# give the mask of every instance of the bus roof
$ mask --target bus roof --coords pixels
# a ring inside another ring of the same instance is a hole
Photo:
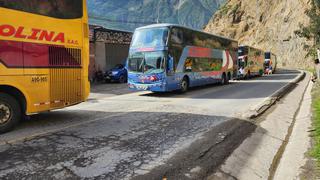
[[[217,35],[202,31],[198,30],[188,27],[181,25],[175,24],[163,23],[161,24],[153,24],[137,28],[136,29],[136,30],[145,29],[154,28],[169,27],[169,28],[171,27],[175,27],[187,29],[201,33],[220,38],[231,41],[236,42],[238,43],[239,42],[233,39],[228,38],[221,36]]]

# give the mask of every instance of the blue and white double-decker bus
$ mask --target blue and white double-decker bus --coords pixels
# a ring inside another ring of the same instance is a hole
[[[191,87],[215,83],[227,84],[230,79],[237,76],[237,54],[238,42],[230,39],[187,28],[182,26],[169,24],[157,24],[143,27],[136,29],[134,33],[130,48],[128,60],[128,85],[130,89],[139,90],[144,90],[156,92],[164,92],[178,90],[185,92]]]

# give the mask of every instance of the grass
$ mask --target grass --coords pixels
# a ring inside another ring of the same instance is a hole
[[[320,166],[320,82],[317,82],[314,86],[312,94],[312,98],[313,116],[313,129],[315,130],[313,133],[314,145],[312,150],[311,151],[311,156],[315,158],[316,158],[318,166],[319,164]]]
[[[315,68],[308,68],[304,69],[304,70],[309,72],[313,74],[316,72]]]
[[[238,10],[240,7],[239,3],[238,5],[237,3],[232,9],[232,13],[235,14]]]
[[[225,3],[224,5],[220,7],[219,11],[218,11],[220,15],[225,16],[228,12],[230,8],[230,4],[229,6],[228,3]]]

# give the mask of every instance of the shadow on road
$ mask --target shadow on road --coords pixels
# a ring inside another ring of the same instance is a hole
[[[129,90],[127,84],[125,83],[103,83],[99,84],[92,84],[91,87],[90,91],[91,95],[94,94],[102,94],[98,97],[103,97],[103,95],[121,95],[133,93],[134,91]],[[94,97],[96,96],[92,97],[90,98],[96,98]]]
[[[36,177],[42,179],[52,178],[57,179],[87,178],[108,179],[118,179],[138,177],[135,179],[160,179],[165,176],[171,179],[186,179],[185,174],[189,172],[191,179],[200,179],[214,172],[219,165],[240,145],[242,141],[255,130],[256,125],[250,122],[239,119],[231,119],[227,117],[181,113],[145,112],[134,112],[121,114],[105,112],[79,111],[61,111],[33,116],[29,122],[25,122],[17,131],[22,131],[29,126],[43,126],[43,119],[47,119],[45,123],[57,123],[70,120],[74,122],[84,118],[90,118],[96,120],[75,126],[64,125],[66,129],[61,130],[29,139],[22,142],[18,142],[9,146],[5,145],[0,146],[0,178],[8,179],[13,178],[29,178]],[[190,173],[190,169],[198,166],[202,167],[200,173]],[[33,136],[32,132],[28,132],[25,137]]]

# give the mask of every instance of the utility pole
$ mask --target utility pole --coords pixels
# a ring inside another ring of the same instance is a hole
[[[156,22],[159,23],[160,13],[160,6],[161,0],[158,1],[157,12],[157,18]]]
[[[178,6],[177,19],[179,24],[180,24],[179,21],[179,13],[181,4],[181,0],[178,1]]]

